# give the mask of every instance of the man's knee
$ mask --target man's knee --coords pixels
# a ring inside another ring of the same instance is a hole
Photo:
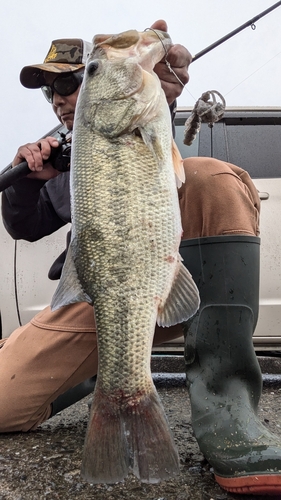
[[[228,234],[258,234],[259,204],[258,194],[248,173],[239,167],[217,159],[204,157],[186,158],[183,163],[186,176],[186,181],[179,190],[179,199],[181,211],[184,239],[190,238]]]
[[[196,157],[192,158],[183,159],[183,164],[187,183],[201,184],[203,188],[205,183],[209,184],[212,179],[214,185],[227,182],[232,183],[243,183],[243,182],[238,174],[244,171],[238,167],[220,160],[214,158],[204,157]]]

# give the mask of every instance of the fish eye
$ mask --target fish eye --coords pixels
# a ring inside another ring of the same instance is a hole
[[[98,63],[97,61],[93,61],[89,63],[87,67],[87,71],[88,75],[92,76],[94,74],[98,67]]]

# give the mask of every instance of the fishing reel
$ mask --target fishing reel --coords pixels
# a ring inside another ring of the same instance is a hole
[[[59,131],[60,138],[57,139],[60,144],[59,148],[53,148],[50,156],[48,160],[52,163],[53,168],[61,172],[65,172],[70,170],[71,146],[72,135],[71,132],[65,134]]]

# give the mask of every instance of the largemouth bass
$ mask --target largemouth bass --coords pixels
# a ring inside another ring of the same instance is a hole
[[[159,80],[153,69],[171,46],[171,38],[165,33],[151,30],[142,33],[133,30],[117,35],[96,35],[93,50],[88,59],[75,113],[71,166],[72,237],[60,282],[52,303],[53,309],[79,301],[87,301],[94,305],[98,338],[99,368],[83,454],[82,471],[84,478],[93,483],[113,483],[123,480],[131,470],[142,482],[157,482],[179,473],[178,454],[158,395],[153,383],[150,370],[151,349],[156,322],[163,327],[183,322],[195,313],[199,306],[198,291],[189,273],[183,265],[178,252],[182,230],[174,166],[182,180],[182,161],[173,141],[170,112]]]

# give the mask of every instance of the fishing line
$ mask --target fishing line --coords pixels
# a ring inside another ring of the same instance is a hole
[[[226,41],[246,28],[250,26],[252,30],[256,30],[256,22],[277,8],[281,6],[281,1],[279,1],[256,16],[221,38],[212,44],[193,56],[191,63],[193,62],[215,48]],[[157,30],[155,30],[152,28],[146,28],[145,31],[151,30],[156,34],[160,41],[163,47],[165,55],[165,62],[169,70],[175,77],[180,84],[185,88],[192,98],[196,101],[196,100],[189,90],[188,90],[172,68],[167,58],[168,53],[164,44]],[[242,81],[231,90],[226,94],[228,94],[247,79],[269,62],[276,56],[272,58],[254,72]]]
[[[151,28],[147,28],[143,31],[146,31],[150,30],[154,32],[156,34],[160,41],[164,50],[165,54],[165,63],[171,73],[176,77],[177,81],[181,84],[184,89],[185,85],[180,79],[172,68],[167,58],[168,53],[164,44],[162,40],[157,31]]]
[[[281,54],[281,51],[275,55],[262,65],[246,77],[236,85],[230,90],[228,92],[224,93],[224,96],[226,96],[234,90],[239,86],[253,75],[260,70],[275,58]],[[197,101],[185,85],[184,90],[188,92],[192,98]]]
[[[227,95],[235,89],[249,78],[261,69],[276,57],[280,55],[281,53],[281,51],[275,55],[266,62],[261,66],[258,68],[244,79],[239,83],[231,89],[231,90],[224,94],[225,95]]]

